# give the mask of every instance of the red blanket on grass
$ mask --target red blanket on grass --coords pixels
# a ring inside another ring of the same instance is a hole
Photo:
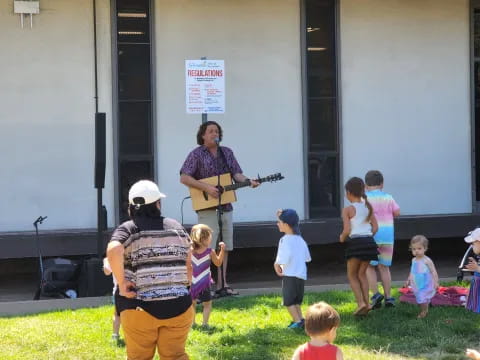
[[[447,287],[439,287],[435,295],[431,300],[431,306],[465,306],[469,290],[467,288],[456,286],[451,286]],[[417,304],[414,294],[411,288],[406,288],[404,287],[399,289],[401,295],[399,300],[406,303]]]

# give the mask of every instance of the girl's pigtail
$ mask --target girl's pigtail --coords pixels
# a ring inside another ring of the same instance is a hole
[[[366,194],[364,192],[361,197],[365,200],[365,203],[369,211],[368,214],[366,221],[367,220],[368,223],[370,221],[373,211],[373,209],[367,198]]]
[[[201,229],[199,228],[195,228],[195,226],[192,230],[191,238],[192,240],[193,247],[195,250],[199,248],[200,246],[199,241],[200,243],[200,239]]]

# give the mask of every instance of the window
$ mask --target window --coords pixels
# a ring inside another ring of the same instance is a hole
[[[339,145],[337,81],[336,48],[336,0],[304,0],[304,10],[305,66],[306,116],[308,152],[308,197],[310,218],[326,217],[339,215]]]
[[[128,191],[132,184],[141,179],[153,179],[154,169],[153,123],[152,114],[151,38],[150,33],[150,0],[116,0],[115,7],[116,22],[117,76],[117,120],[118,138],[117,147],[118,159],[119,209],[119,218],[121,222],[128,218]]]

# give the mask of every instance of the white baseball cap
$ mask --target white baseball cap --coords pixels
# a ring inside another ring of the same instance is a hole
[[[476,241],[480,241],[480,228],[477,228],[472,231],[468,233],[468,234],[464,239],[466,243],[472,243]]]
[[[153,203],[157,201],[161,198],[165,198],[167,196],[160,192],[158,186],[153,182],[149,180],[141,180],[132,185],[129,191],[129,203],[133,205],[143,205]]]

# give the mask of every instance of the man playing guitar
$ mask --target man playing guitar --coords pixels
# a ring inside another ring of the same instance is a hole
[[[204,192],[210,196],[217,199],[221,195],[219,189],[215,186],[206,183],[198,180],[227,173],[230,173],[233,179],[237,182],[250,181],[250,186],[254,188],[260,184],[257,181],[249,179],[243,175],[242,170],[235,157],[233,152],[230,148],[219,145],[223,135],[220,125],[214,121],[208,121],[200,125],[197,134],[197,142],[199,146],[189,153],[180,171],[180,182],[186,186],[195,188]],[[222,240],[226,245],[224,260],[222,268],[218,268],[217,285],[217,293],[224,291],[224,295],[234,295],[238,294],[228,285],[226,277],[228,260],[228,253],[233,250],[233,224],[232,217],[233,207],[229,202],[228,204],[221,205],[222,219]],[[206,209],[197,211],[198,223],[202,223],[207,225],[212,228],[215,241],[212,241],[211,245],[214,249],[217,243],[217,239],[219,234],[219,227],[216,207]]]

